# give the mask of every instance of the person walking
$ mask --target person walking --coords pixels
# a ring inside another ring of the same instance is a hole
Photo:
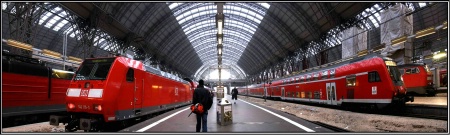
[[[212,99],[210,91],[205,88],[204,87],[204,82],[201,78],[199,81],[199,85],[197,87],[194,91],[193,98],[193,102],[192,102],[194,105],[198,103],[201,103],[203,106],[204,112],[201,114],[196,114],[197,121],[196,128],[196,132],[200,132],[200,129],[202,129],[202,132],[207,132],[207,119],[208,111],[211,107],[213,102]]]
[[[238,91],[236,87],[235,86],[233,90],[232,88],[232,100],[235,99],[233,100],[237,100],[237,97]],[[233,103],[236,104],[236,101]]]

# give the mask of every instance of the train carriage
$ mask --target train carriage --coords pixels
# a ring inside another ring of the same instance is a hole
[[[113,58],[96,58],[84,60],[67,90],[66,102],[67,110],[70,114],[70,119],[69,123],[66,127],[66,131],[73,131],[79,129],[93,131],[102,130],[107,123],[118,121],[124,121],[157,112],[166,110],[185,105],[190,104],[192,100],[192,91],[190,83],[173,75],[144,65],[139,61],[123,57],[115,57]],[[64,121],[64,117],[54,116],[50,119],[53,121],[52,125],[56,125]]]
[[[432,73],[426,65],[422,63],[415,63],[411,64],[398,65],[400,71],[402,75],[405,86],[408,90],[408,93],[421,94],[426,94],[430,96],[432,96],[436,95],[436,90],[433,86],[433,81],[432,77],[433,77]]]
[[[302,73],[274,80],[268,85],[264,87],[270,86],[268,96],[278,97],[282,100],[292,100],[306,102],[310,102],[333,105],[356,104],[364,104],[373,106],[379,108],[383,108],[391,104],[403,104],[409,101],[413,101],[413,97],[405,95],[407,92],[396,64],[389,58],[380,56],[377,54],[369,54],[369,55],[358,57],[352,57],[339,63],[331,64],[302,71]],[[264,85],[252,85],[248,87],[249,95],[254,96],[260,96]],[[247,88],[241,87],[245,90]]]
[[[2,56],[2,119],[5,124],[11,124],[25,122],[33,122],[38,121],[39,117],[47,115],[48,118],[49,113],[61,113],[65,112],[65,94],[74,73],[74,72],[55,69],[39,64],[39,60],[35,59],[3,52]]]

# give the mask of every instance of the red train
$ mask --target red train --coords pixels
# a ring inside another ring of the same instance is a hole
[[[72,72],[54,69],[39,64],[38,59],[29,58],[4,52],[3,51],[2,58],[2,119],[4,124],[11,124],[7,126],[14,126],[23,123],[29,123],[39,121],[38,118],[47,116],[46,119],[52,113],[65,112],[65,94],[74,73]]]
[[[78,129],[90,131],[98,131],[104,129],[104,126],[115,121],[124,121],[157,112],[175,108],[181,106],[191,104],[193,89],[190,83],[173,75],[164,72],[144,65],[139,61],[119,56],[111,58],[94,58],[84,60],[67,90],[66,103],[67,112],[70,114],[68,125],[65,127],[67,131],[74,131]],[[61,122],[64,123],[64,116],[52,116],[50,121],[52,125],[56,125]]]
[[[448,87],[448,78],[447,69],[442,69],[439,71],[440,79],[440,87]]]
[[[262,97],[266,94],[268,98],[275,98],[283,100],[293,100],[303,102],[310,102],[322,104],[337,105],[355,104],[362,105],[367,105],[378,108],[383,108],[391,104],[397,104],[404,105],[406,102],[415,100],[413,96],[407,96],[407,91],[401,78],[401,75],[395,63],[392,59],[375,54],[370,54],[365,56],[357,57],[334,64],[329,64],[320,68],[309,69],[299,74],[274,80],[269,84],[254,84],[247,87],[240,87],[238,90],[240,94],[244,95],[248,93],[251,96]]]
[[[433,75],[432,73],[426,65],[422,63],[415,63],[413,64],[409,64],[399,65],[398,67],[402,75],[405,87],[408,89],[408,93],[421,94],[426,94],[430,96],[432,96],[436,95],[436,90],[433,86]]]

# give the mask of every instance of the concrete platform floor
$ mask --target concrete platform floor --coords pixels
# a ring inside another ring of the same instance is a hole
[[[218,124],[216,118],[217,100],[214,98],[214,104],[208,112],[208,132],[225,133],[293,133],[316,132],[322,133],[333,132],[333,131],[309,122],[295,116],[290,115],[280,111],[258,106],[248,102],[240,100],[234,101],[237,104],[232,104],[232,114],[233,120],[232,124],[224,126]],[[139,132],[180,133],[194,133],[196,128],[196,115],[194,114],[188,117],[190,111],[187,106],[163,114],[125,129],[119,132]]]

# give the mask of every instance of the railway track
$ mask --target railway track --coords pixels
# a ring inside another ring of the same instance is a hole
[[[409,117],[420,118],[428,119],[441,120],[448,120],[448,109],[445,107],[434,106],[422,105],[408,105],[400,107],[392,107],[380,110],[381,109],[375,109],[368,107],[354,107],[356,106],[348,107],[334,106],[330,105],[322,104],[311,103],[295,101],[283,100],[278,100],[266,99],[268,100],[284,102],[291,103],[295,103],[299,104],[315,106],[327,108],[332,109],[344,110],[349,111],[361,113],[372,114],[388,115],[395,116]],[[260,98],[262,97],[249,96],[252,97],[256,98]]]
[[[430,119],[441,120],[448,120],[448,108],[431,106],[420,106],[414,105],[416,106],[405,106],[402,110],[398,111],[395,112],[395,110],[384,113],[390,115],[388,114],[399,116],[409,117],[420,118]]]
[[[341,128],[334,126],[324,123],[317,121],[308,121],[310,122],[323,127],[334,131],[337,132],[351,132],[351,131]]]
[[[311,121],[306,119],[302,119],[311,123],[313,123],[320,126],[331,130],[337,132],[350,132],[352,131],[348,130],[338,127],[334,126],[324,123],[323,123],[319,121]],[[297,116],[293,114],[288,112],[284,112],[284,113],[295,116],[297,117]]]

